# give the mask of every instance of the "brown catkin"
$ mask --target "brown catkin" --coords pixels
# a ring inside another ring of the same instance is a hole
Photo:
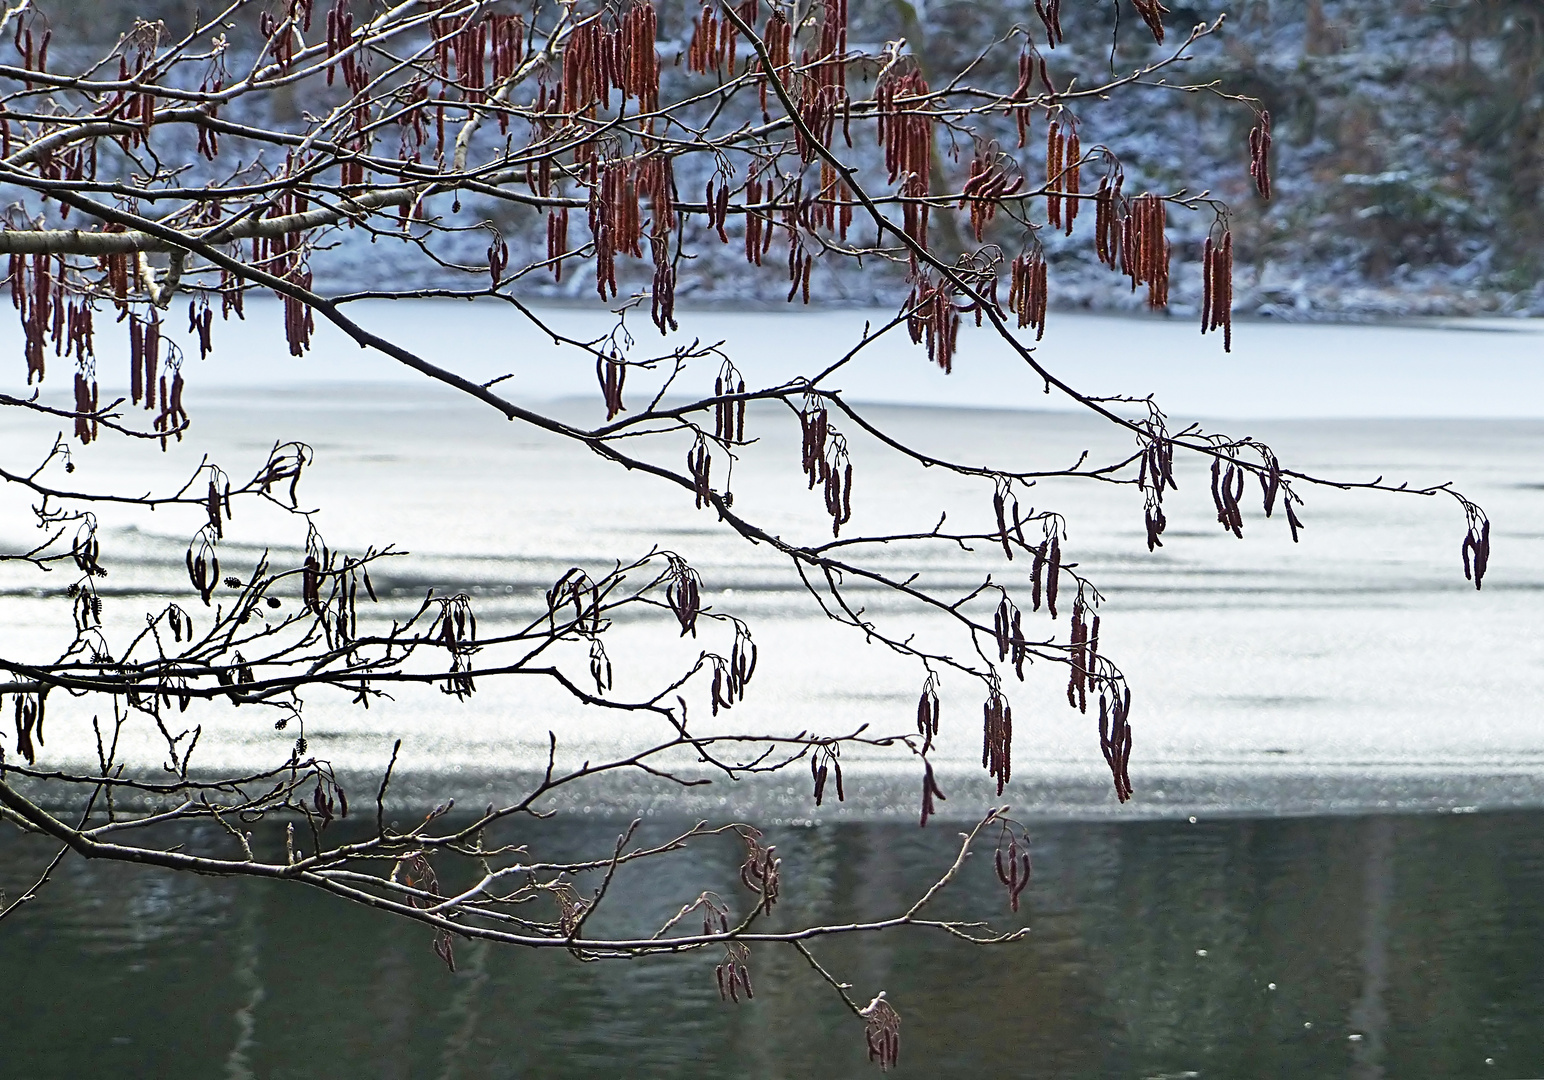
[[[74,422],[74,433],[83,445],[90,443],[91,433],[90,419],[85,415],[90,411],[90,392],[83,374],[77,370],[74,379],[75,415]]]
[[[1231,336],[1232,332],[1231,317],[1233,294],[1233,268],[1231,231],[1224,233],[1222,245],[1221,269],[1219,279],[1223,295],[1220,308],[1224,332],[1224,340],[1225,352],[1231,352]]]
[[[1059,193],[1063,182],[1062,173],[1062,160],[1064,145],[1060,122],[1053,120],[1048,126],[1046,156],[1047,220],[1054,228],[1062,227],[1062,200]]]
[[[1232,266],[1232,232],[1224,226],[1219,241],[1215,241],[1208,235],[1203,247],[1203,286],[1202,333],[1223,329],[1225,352],[1231,352]]]
[[[1071,235],[1081,200],[1080,179],[1080,164],[1081,152],[1078,134],[1075,127],[1067,134],[1064,161],[1064,181],[1061,188],[1068,194],[1065,210],[1065,235]]]
[[[1048,264],[1042,255],[1034,269],[1034,278],[1032,285],[1033,308],[1031,322],[1037,329],[1036,341],[1041,339],[1044,331],[1048,304]]]
[[[923,201],[929,194],[933,147],[933,114],[924,106],[907,107],[904,99],[926,97],[929,85],[918,71],[912,70],[897,74],[893,73],[880,80],[875,92],[878,121],[878,137],[885,149],[885,160],[890,183],[901,182],[903,232],[921,248],[927,250],[930,209]]]
[[[1053,620],[1057,618],[1056,602],[1059,584],[1061,555],[1059,539],[1058,535],[1054,533],[1050,539],[1050,550],[1047,558],[1046,601],[1049,612]]]
[[[1034,326],[1037,330],[1036,341],[1043,337],[1048,299],[1047,265],[1042,251],[1038,250],[1018,257],[1013,261],[1011,268],[1009,308],[1016,315],[1019,328]]]
[[[1138,284],[1148,284],[1148,305],[1154,309],[1166,306],[1168,301],[1168,278],[1171,247],[1165,235],[1166,221],[1166,203],[1158,196],[1148,193],[1133,199],[1130,215],[1123,224],[1123,268],[1130,274],[1133,291]]]
[[[144,325],[142,360],[144,366],[145,410],[154,410],[156,402],[156,380],[159,366],[160,326],[158,313],[153,310],[150,321]]]
[[[1068,650],[1069,676],[1067,695],[1070,706],[1076,708],[1078,690],[1082,686],[1083,674],[1083,649],[1085,629],[1083,622],[1083,609],[1080,597],[1074,604]]]
[[[1162,5],[1160,0],[1132,0],[1134,5],[1158,44],[1162,44],[1165,38],[1165,29],[1163,25],[1161,15],[1167,11]]]
[[[1010,266],[1010,289],[1008,303],[1009,309],[1017,315],[1019,328],[1024,328],[1027,324],[1026,314],[1022,300],[1024,289],[1024,263],[1027,256],[1022,255],[1015,257]]]
[[[1203,244],[1202,268],[1203,272],[1203,288],[1201,333],[1204,335],[1215,328],[1214,274],[1215,252],[1212,238],[1208,235]]]
[[[549,212],[549,247],[548,256],[552,263],[555,281],[561,282],[562,278],[564,257],[567,251],[568,208],[566,206]]]
[[[1262,199],[1269,200],[1271,196],[1271,183],[1269,167],[1269,155],[1272,141],[1271,132],[1271,117],[1268,110],[1262,110],[1257,125],[1249,132],[1249,145],[1250,155],[1249,174],[1255,182],[1257,191]]]
[[[143,371],[143,334],[141,325],[137,315],[131,312],[129,318],[130,361],[131,369],[131,398],[133,404],[139,404],[144,392]]]
[[[762,183],[759,177],[753,174],[747,183],[745,225],[746,223],[745,248],[747,263],[754,265],[761,265],[763,218],[752,207],[758,205],[762,199]]]

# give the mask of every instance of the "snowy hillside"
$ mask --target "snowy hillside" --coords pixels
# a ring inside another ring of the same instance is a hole
[[[1230,205],[1236,244],[1236,309],[1294,319],[1485,313],[1544,314],[1539,268],[1544,251],[1544,9],[1534,0],[1483,0],[1452,6],[1417,0],[1202,0],[1175,4],[1166,17],[1170,48],[1191,26],[1228,12],[1222,31],[1198,45],[1194,60],[1162,86],[1143,86],[1076,108],[1084,147],[1109,146],[1125,168],[1126,191],[1208,191]],[[1044,35],[1029,2],[853,0],[851,42],[871,50],[902,37],[936,78],[965,66],[1018,23]],[[1094,85],[1115,71],[1122,74],[1160,54],[1127,0],[1118,4],[1070,4],[1062,17],[1068,40],[1046,56],[1058,87]],[[720,245],[694,220],[685,235],[691,259],[680,268],[679,295],[691,302],[784,302],[789,284],[773,258],[765,269],[746,266],[741,244]],[[1070,238],[1039,230],[1049,256],[1051,306],[1120,309],[1142,304],[1126,282],[1094,259],[1090,211]],[[313,261],[318,287],[333,293],[383,285],[382,249],[363,229],[341,230]],[[811,281],[815,301],[898,303],[906,291],[899,269],[827,260]],[[1173,315],[1189,316],[1200,302],[1199,245],[1214,215],[1174,211]],[[44,1],[59,24],[102,30],[138,12],[160,17],[175,31],[190,17],[188,3]],[[1255,193],[1246,171],[1251,110],[1223,93],[1258,97],[1273,114],[1275,198],[1266,204]],[[544,257],[545,227],[539,216],[494,200],[464,197],[465,207],[495,223],[519,256]],[[660,0],[661,54],[667,82],[685,77],[674,56],[696,4]],[[1008,123],[988,132],[1016,155],[1028,176],[1044,175],[1044,121],[1037,118],[1027,146],[1019,151]],[[972,82],[1010,88],[1016,80],[1017,43],[996,48],[972,73]],[[452,283],[434,264],[392,253],[386,280],[426,286]],[[486,232],[446,235],[436,245],[443,258],[470,264],[485,262]],[[582,272],[520,285],[534,295],[594,295],[591,275]],[[969,141],[940,139],[943,172],[957,191],[972,151]],[[1000,216],[986,238],[1012,257],[1027,242],[1023,230]],[[280,100],[286,114],[251,119],[296,125],[310,103]],[[855,152],[878,165],[871,131],[854,125]],[[646,289],[650,268],[644,260],[618,269],[633,286]],[[703,180],[686,167],[676,175],[684,197],[700,197]],[[967,229],[944,222],[934,232],[941,248]],[[854,67],[852,93],[873,91]],[[1181,93],[1176,83],[1209,88]]]

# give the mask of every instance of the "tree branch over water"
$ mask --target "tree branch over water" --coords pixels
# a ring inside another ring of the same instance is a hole
[[[1168,306],[1171,212],[1208,214],[1201,327],[1232,349],[1232,238],[1229,208],[1205,191],[1128,191],[1117,150],[1084,140],[1078,108],[1157,86],[1219,95],[1254,123],[1239,163],[1261,198],[1270,196],[1270,118],[1258,102],[1176,79],[1223,25],[1205,22],[1166,42],[1159,4],[1136,4],[1156,43],[1130,71],[1084,86],[1064,64],[1057,2],[954,73],[934,71],[899,38],[871,48],[850,44],[847,0],[793,7],[714,2],[678,24],[647,1],[605,8],[474,0],[236,2],[181,37],[141,19],[99,58],[25,2],[3,19],[18,63],[0,66],[0,180],[10,204],[0,233],[32,397],[0,395],[0,405],[72,422],[35,468],[3,467],[0,479],[31,496],[46,543],[8,556],[40,573],[69,568],[74,637],[61,656],[0,656],[16,732],[0,742],[0,802],[7,820],[60,841],[64,853],[183,872],[292,881],[432,929],[434,948],[452,969],[459,939],[567,950],[584,961],[723,947],[717,987],[732,1002],[753,998],[751,947],[791,946],[864,1022],[871,1059],[895,1064],[901,1015],[881,991],[864,1009],[806,947],[815,938],[900,928],[933,929],[976,944],[1012,943],[1026,931],[923,916],[985,833],[996,832],[995,868],[1014,912],[1030,875],[1027,834],[997,806],[963,836],[957,860],[898,914],[850,924],[766,929],[783,886],[774,849],[752,824],[699,825],[663,843],[638,844],[630,827],[608,855],[548,861],[496,837],[513,821],[550,817],[554,795],[621,773],[680,788],[809,766],[813,802],[845,797],[843,750],[890,755],[921,775],[920,824],[946,799],[929,758],[940,726],[940,692],[982,704],[983,765],[1002,797],[1012,780],[1013,686],[1056,669],[1106,762],[1118,801],[1132,798],[1132,687],[1100,642],[1102,594],[1072,558],[1065,509],[1030,507],[1031,489],[1049,478],[1132,488],[1151,550],[1162,545],[1177,454],[1207,462],[1218,526],[1242,538],[1249,477],[1296,539],[1307,488],[1453,495],[1464,513],[1463,570],[1479,587],[1490,555],[1484,512],[1447,486],[1319,477],[1284,465],[1268,445],[1191,426],[1175,432],[1157,401],[1086,394],[1041,353],[1050,290],[1045,243],[1079,234],[1158,311]],[[279,297],[289,353],[306,356],[320,317],[352,342],[638,476],[660,479],[733,534],[777,553],[823,614],[914,664],[921,684],[915,728],[733,732],[716,725],[750,691],[758,659],[751,625],[705,603],[701,573],[662,547],[600,569],[572,568],[551,585],[537,614],[480,630],[473,597],[429,591],[415,612],[381,602],[370,573],[404,557],[388,546],[351,554],[330,547],[299,490],[316,453],[304,442],[279,442],[242,484],[206,458],[176,491],[81,490],[61,477],[104,436],[180,442],[198,431],[183,402],[192,343],[207,357],[255,289]],[[606,760],[559,766],[560,736],[549,731],[547,769],[522,798],[468,817],[444,803],[411,829],[387,823],[400,738],[379,781],[373,830],[335,843],[350,808],[345,782],[306,741],[306,696],[342,692],[359,706],[430,687],[463,702],[492,680],[539,678],[584,707],[630,717],[633,745]],[[1014,468],[917,449],[841,392],[834,379],[868,346],[904,334],[947,379],[961,333],[978,333],[1023,365],[1026,385],[1061,395],[1132,442],[1115,456]],[[680,328],[675,293],[682,263],[709,246],[734,243],[752,268],[785,261],[789,303],[810,303],[815,268],[852,260],[901,280],[894,319],[811,360],[807,375],[763,386],[720,346],[699,341],[653,353],[634,336],[643,311],[663,336]],[[492,304],[549,338],[552,353],[528,362],[593,365],[604,419],[591,427],[508,397],[502,378],[480,383],[452,349],[422,356],[370,328],[356,301],[440,297]],[[191,515],[187,596],[151,611],[130,636],[109,635],[102,618],[104,515],[128,507]],[[704,889],[650,938],[591,936],[588,923],[638,863],[721,840],[744,846],[739,902]],[[734,463],[760,439],[747,422],[799,425],[801,481],[830,518],[830,540],[786,539],[734,495]],[[861,531],[868,452],[956,475],[980,490],[973,519],[956,527],[931,506],[913,528]],[[228,773],[200,765],[200,728],[178,720],[194,702],[223,703],[296,735],[287,758]],[[640,692],[618,693],[612,679],[612,627],[631,618],[693,643],[697,657]],[[610,333],[588,341],[552,331],[522,298],[528,282],[584,274],[617,321]],[[264,555],[241,577],[221,572],[235,507],[263,503],[283,511],[305,536],[298,560]],[[1021,588],[987,577],[961,590],[929,586],[907,559],[937,547],[995,551],[1030,568]],[[324,271],[330,251],[366,240],[426,285],[335,290]],[[95,708],[96,766],[47,760],[46,706],[66,695]],[[129,339],[130,394],[103,404],[96,337],[102,317]],[[193,822],[214,825],[230,850],[222,857],[181,851],[166,830]],[[252,824],[285,821],[285,851],[257,854]],[[948,623],[950,641],[922,643],[907,620],[928,616]],[[123,748],[148,730],[164,759],[150,769]],[[713,395],[681,397],[685,374],[716,371]],[[870,615],[860,590],[893,598],[903,614]],[[59,859],[0,918],[42,891]],[[65,366],[74,398],[54,399]]]

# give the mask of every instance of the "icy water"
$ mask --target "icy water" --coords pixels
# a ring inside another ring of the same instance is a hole
[[[900,1076],[1086,1078],[1191,1077],[1536,1077],[1544,1074],[1544,831],[1537,813],[1043,824],[1035,829],[1035,876],[1019,918],[1034,931],[1022,944],[987,951],[912,932],[815,945],[816,956],[866,997],[882,986],[903,1015]],[[582,966],[565,955],[460,946],[455,976],[434,957],[428,933],[293,887],[176,878],[70,861],[38,905],[0,933],[5,1021],[0,1075],[32,1079],[91,1075],[221,1077],[859,1077],[879,1074],[864,1059],[862,1027],[795,953],[758,946],[751,959],[756,1000],[736,1006],[718,1001],[708,956]],[[833,921],[903,906],[909,885],[948,865],[949,830],[873,823],[773,830],[786,866],[777,922]],[[608,926],[642,928],[681,903],[681,882],[642,870],[619,879]],[[1017,924],[984,859],[978,859],[941,910]],[[737,897],[737,854],[726,844],[689,860],[681,874]],[[610,846],[616,834],[610,824],[568,821],[545,840],[563,851]],[[14,895],[46,850],[7,839],[0,886]]]
[[[1287,464],[1336,478],[1452,482],[1491,513],[1495,554],[1481,594],[1461,576],[1462,516],[1453,500],[1306,489],[1302,544],[1254,511],[1239,542],[1218,529],[1200,466],[1183,464],[1164,549],[1146,552],[1140,501],[1127,489],[1042,484],[1035,505],[1068,514],[1070,556],[1105,590],[1103,645],[1135,687],[1134,803],[1116,806],[1090,717],[1069,710],[1055,671],[1008,686],[1016,715],[1015,778],[1003,800],[1036,825],[1029,944],[988,954],[905,935],[829,947],[857,994],[885,987],[906,1016],[902,1067],[947,1075],[1104,1076],[1523,1076],[1544,1073],[1538,892],[1544,870],[1544,634],[1544,335],[1531,325],[1391,327],[1246,326],[1230,359],[1177,323],[1064,316],[1043,347],[1052,368],[1094,392],[1157,393],[1175,421],[1269,441]],[[849,1075],[861,1072],[862,1034],[792,957],[766,956],[754,1006],[718,1006],[708,959],[611,966],[471,949],[452,978],[414,932],[278,888],[170,879],[70,861],[43,900],[0,931],[6,1025],[0,1075],[68,1075],[86,1064],[228,1076],[316,1075],[315,1055],[338,1054],[337,1075]],[[411,553],[374,575],[386,617],[411,615],[429,587],[472,594],[485,633],[538,607],[544,590],[573,564],[600,569],[663,544],[701,571],[711,603],[751,622],[762,668],[725,726],[907,731],[921,678],[914,667],[820,618],[784,563],[728,534],[677,489],[636,478],[330,341],[297,363],[256,304],[246,329],[216,328],[218,357],[187,367],[196,438],[168,453],[110,442],[79,452],[71,484],[175,488],[207,453],[236,477],[256,471],[275,439],[305,439],[318,454],[301,494],[333,548],[391,544]],[[556,843],[610,846],[619,819],[734,815],[778,827],[789,866],[784,919],[834,920],[894,906],[927,869],[947,864],[954,825],[996,801],[979,768],[979,696],[946,678],[939,769],[950,798],[938,825],[917,831],[915,764],[903,756],[850,760],[847,804],[813,809],[806,777],[681,792],[642,782],[607,786],[574,803]],[[365,784],[402,735],[401,811],[455,795],[466,806],[518,796],[556,730],[565,762],[594,758],[660,733],[580,713],[541,686],[487,684],[464,705],[428,689],[362,712],[324,694],[307,701],[310,747]],[[1057,402],[965,331],[957,375],[945,380],[911,346],[877,349],[840,380],[888,431],[961,460],[1045,466],[1128,446]],[[370,311],[366,322],[481,380],[515,370],[510,392],[591,424],[603,418],[592,366],[557,360],[519,323],[458,305]],[[853,438],[855,527],[930,529],[943,509],[952,521],[990,527],[990,489],[906,466],[870,440]],[[182,554],[198,519],[158,514],[102,515],[109,638],[187,583]],[[796,317],[713,314],[686,324],[732,351],[750,380],[782,379],[855,342],[867,312]],[[752,448],[735,468],[737,503],[787,537],[817,540],[830,529],[798,469],[797,427],[784,411],[751,411]],[[56,653],[69,638],[69,607],[52,583],[0,566],[5,654]],[[283,758],[292,739],[258,715],[194,706],[206,768]],[[702,648],[644,620],[616,628],[617,692],[637,691]],[[967,591],[986,575],[1019,585],[1027,567],[938,549],[881,557],[937,589]],[[276,562],[297,557],[304,527],[280,514],[239,508],[221,558],[240,574],[267,548]],[[89,715],[51,700],[46,762],[90,760]],[[613,917],[646,919],[688,901],[674,880],[647,878]],[[21,889],[43,851],[1,834],[0,889]],[[869,613],[942,643],[946,625],[867,593]],[[13,421],[0,435],[7,463],[37,458],[52,429]],[[0,537],[8,548],[34,541],[24,500],[5,492]],[[981,866],[958,910],[1004,915]],[[61,1010],[96,1009],[88,1038],[61,1040]],[[575,334],[604,332],[591,316],[558,308],[542,315]],[[686,874],[736,885],[729,851]],[[147,737],[128,752],[154,768],[160,753]]]

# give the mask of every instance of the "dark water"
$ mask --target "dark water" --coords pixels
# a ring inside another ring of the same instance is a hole
[[[1035,877],[1022,918],[1034,931],[1022,944],[982,950],[913,930],[822,942],[815,953],[864,1000],[883,988],[903,1015],[901,1076],[1159,1077],[1544,1076],[1544,813],[1049,824],[1035,829]],[[862,1027],[793,951],[761,945],[752,957],[757,997],[751,1004],[720,1004],[712,981],[713,955],[583,965],[564,955],[461,944],[454,976],[434,957],[427,932],[296,886],[184,878],[69,859],[39,900],[0,926],[0,1075],[14,1078],[95,1075],[217,1077],[877,1076],[864,1059]],[[848,823],[784,831],[775,837],[786,860],[779,924],[888,913],[952,858],[953,830]],[[619,879],[612,912],[589,923],[595,934],[654,925],[706,886],[743,905],[735,849],[725,842]],[[1012,923],[985,858],[977,858],[939,911]],[[0,888],[16,896],[49,852],[9,829],[0,836]],[[610,846],[614,824],[557,822],[547,828],[544,853]]]

